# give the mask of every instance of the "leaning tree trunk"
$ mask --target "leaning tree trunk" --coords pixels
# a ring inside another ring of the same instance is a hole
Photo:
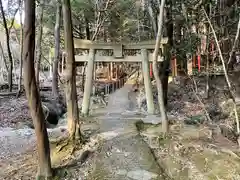
[[[31,115],[32,118],[37,139],[38,161],[38,168],[37,179],[41,179],[52,176],[50,156],[50,152],[48,136],[46,128],[45,120],[43,111],[40,98],[39,91],[38,91],[35,77],[34,64],[35,37],[35,1],[31,0],[25,0],[25,9],[24,32],[23,62],[24,74],[24,85]]]
[[[36,75],[36,81],[38,85],[39,83],[39,76],[41,60],[42,53],[42,49],[41,44],[42,40],[43,24],[43,12],[44,4],[43,0],[41,0],[40,7],[38,16],[39,16],[37,20],[38,24],[38,30],[36,46],[36,72],[35,77]]]
[[[70,135],[70,139],[73,140],[76,138],[80,138],[80,134],[79,113],[77,100],[76,79],[76,67],[74,53],[73,35],[72,28],[72,22],[71,11],[70,0],[62,0],[63,17],[64,31],[65,51],[67,55],[66,62],[65,81],[66,79],[66,92],[67,110],[68,128]]]
[[[60,2],[57,2],[56,20],[55,29],[54,36],[55,34],[55,45],[54,58],[53,69],[52,86],[52,92],[55,98],[59,98],[58,80],[58,66],[60,55],[60,31],[61,13],[61,6]]]
[[[156,82],[158,93],[158,101],[161,115],[162,119],[162,124],[163,132],[166,133],[168,132],[168,121],[165,107],[164,103],[164,99],[163,88],[161,80],[158,73],[158,64],[157,62],[159,50],[160,45],[162,36],[163,20],[163,14],[165,2],[165,0],[162,0],[161,2],[160,9],[158,26],[158,30],[156,42],[155,47],[153,54],[153,72]]]
[[[8,70],[8,78],[9,90],[11,93],[12,89],[12,80],[13,82],[12,77],[13,66],[13,62],[10,46],[10,38],[8,29],[7,25],[7,21],[5,15],[2,3],[2,0],[0,0],[0,8],[2,16],[5,32],[6,36],[7,48],[8,55],[10,64]]]

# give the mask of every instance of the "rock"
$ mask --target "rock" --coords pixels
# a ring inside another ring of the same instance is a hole
[[[152,149],[159,148],[160,146],[160,141],[159,141],[162,134],[162,127],[161,125],[157,125],[145,124],[144,123],[136,125],[139,126],[138,128],[140,132],[141,136],[143,136],[143,138]]]
[[[144,141],[148,144],[151,149],[161,148],[160,147],[159,138],[160,137],[154,134],[144,132],[140,134],[144,137]]]
[[[113,151],[119,153],[121,152],[121,150],[115,147],[113,147]]]
[[[127,170],[123,169],[119,169],[121,170],[118,170],[116,174],[125,176],[127,174]]]
[[[160,126],[154,126],[147,128],[145,131],[141,132],[141,134],[144,138],[144,139],[152,149],[159,148],[160,146],[160,139],[162,132],[162,127]]]
[[[66,109],[64,105],[62,104],[57,100],[50,100],[44,99],[44,102],[42,103],[43,109],[45,116],[47,122],[53,125],[57,125],[58,123],[59,118],[65,113],[66,113]]]
[[[194,139],[207,138],[211,139],[212,137],[212,129],[206,126],[207,127],[201,127],[201,128],[190,125],[188,125],[184,126],[180,131],[181,131],[181,137],[184,139]]]
[[[156,115],[147,115],[146,117],[141,120],[145,123],[147,123],[156,124],[154,125],[161,123],[161,117],[157,117]]]
[[[101,139],[108,140],[109,140],[116,137],[121,134],[121,132],[113,131],[106,131],[108,132],[104,132],[98,135]]]
[[[91,151],[87,150],[85,151],[84,151],[81,155],[79,159],[80,164],[83,164],[89,157],[92,153]]]
[[[227,115],[233,118],[235,118],[234,109],[234,104],[232,100],[233,99],[229,99],[225,101],[220,104],[221,109],[223,113],[225,116]],[[238,103],[237,106],[237,112],[240,113],[240,107]]]
[[[188,94],[183,94],[182,96],[182,100],[186,102],[188,102],[190,99]]]
[[[205,116],[201,114],[193,116],[192,116],[188,118],[187,117],[184,121],[185,124],[191,125],[195,125],[202,124],[205,120]]]
[[[131,178],[135,180],[141,180],[139,179],[146,180],[150,180],[156,178],[157,178],[158,175],[154,173],[144,170],[138,169],[140,170],[131,171],[127,173],[127,177]]]
[[[222,123],[219,127],[222,135],[228,139],[234,142],[237,142],[238,138],[238,135],[236,133],[233,129],[229,128],[229,126],[223,124]]]
[[[131,155],[133,153],[129,152],[124,152],[124,156],[126,157]]]
[[[63,126],[67,125],[67,117],[63,116],[65,117],[61,117],[58,121],[58,126]]]
[[[57,111],[55,110],[53,105],[49,103],[43,103],[43,109],[45,117],[45,119],[48,123],[52,124],[57,125],[58,123],[59,116]]]
[[[110,157],[112,153],[109,151],[107,152],[106,153],[107,157]]]

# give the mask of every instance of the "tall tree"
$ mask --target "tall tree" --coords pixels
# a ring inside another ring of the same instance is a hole
[[[52,92],[54,96],[58,98],[59,97],[58,82],[58,66],[60,55],[60,31],[61,13],[61,2],[57,1],[56,19],[55,30],[54,34],[55,36],[55,45],[54,58],[53,69],[52,86]]]
[[[23,51],[24,85],[31,115],[32,118],[37,139],[38,161],[38,166],[37,179],[45,178],[52,176],[51,166],[50,155],[49,141],[46,128],[45,120],[43,111],[40,98],[39,91],[38,91],[35,77],[34,64],[35,39],[35,1],[31,0],[25,0],[25,8],[24,31],[24,38]]]
[[[23,59],[22,60],[23,56],[23,25],[22,18],[23,4],[23,0],[19,0],[19,7],[20,23],[20,43],[19,41],[20,47],[20,63],[19,72],[18,87],[18,94],[19,96],[21,92],[22,78],[22,67],[23,61],[22,63]]]
[[[166,11],[166,28],[168,40],[168,42],[167,53],[165,50],[164,54],[166,58],[165,61],[164,60],[161,68],[159,68],[159,75],[160,75],[163,87],[164,103],[166,107],[168,100],[168,84],[169,70],[171,58],[171,54],[170,51],[173,47],[173,27],[172,10],[172,0],[167,0],[166,3],[167,6]]]
[[[39,83],[39,75],[41,60],[42,52],[42,48],[41,44],[42,42],[43,26],[43,14],[44,4],[44,0],[40,0],[39,12],[36,14],[38,14],[37,23],[38,27],[36,45],[36,81],[38,85]]]
[[[0,0],[0,9],[3,21],[4,28],[5,30],[6,37],[7,49],[9,61],[10,64],[8,70],[8,78],[9,90],[11,93],[12,89],[12,80],[13,82],[12,78],[13,64],[13,60],[11,51],[10,46],[10,40],[9,31],[7,26],[7,22],[4,11],[3,7],[2,0]]]
[[[64,35],[65,51],[67,55],[66,64],[66,70],[65,74],[66,84],[66,94],[67,110],[68,128],[70,136],[70,140],[75,140],[75,138],[79,139],[81,135],[80,133],[79,112],[77,100],[76,79],[76,68],[74,52],[73,36],[72,27],[72,22],[70,0],[62,0],[63,17],[64,31]]]
[[[158,22],[158,29],[156,41],[155,48],[153,54],[153,73],[156,80],[157,89],[158,93],[158,101],[161,115],[162,119],[162,125],[164,134],[165,133],[167,133],[168,129],[168,122],[167,115],[165,107],[164,100],[163,87],[162,82],[159,75],[157,59],[158,59],[159,49],[162,37],[163,27],[163,16],[164,12],[165,0],[163,0],[161,1],[159,17]]]

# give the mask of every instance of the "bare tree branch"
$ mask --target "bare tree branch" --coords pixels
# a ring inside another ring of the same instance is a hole
[[[240,134],[240,130],[239,119],[237,111],[237,108],[234,96],[232,91],[232,87],[228,76],[224,60],[221,50],[220,45],[219,45],[217,37],[216,32],[215,32],[211,22],[204,8],[203,7],[203,11],[206,17],[213,34],[217,48],[217,49],[219,53],[220,59],[222,63],[224,73],[225,77],[228,87],[230,95],[230,97],[233,101],[234,107],[234,111],[237,127],[237,131],[238,135]]]
[[[231,62],[233,54],[236,50],[236,46],[237,46],[239,40],[240,28],[240,16],[239,14],[239,19],[238,23],[237,32],[236,34],[234,43],[232,49],[230,53],[230,56],[227,64],[229,64]]]
[[[19,7],[15,10],[14,15],[12,19],[11,23],[8,29],[8,30],[10,34],[10,31],[12,28],[14,24],[15,18],[16,15],[19,9]]]
[[[100,23],[101,17],[102,12],[107,10],[108,7],[110,2],[112,1],[108,0],[106,3],[105,7],[103,11],[100,11],[98,12],[97,23],[96,22],[97,26],[95,32],[92,37],[92,41],[94,41],[97,36],[99,32],[100,28],[105,20],[106,18],[106,17],[102,19],[102,20]]]

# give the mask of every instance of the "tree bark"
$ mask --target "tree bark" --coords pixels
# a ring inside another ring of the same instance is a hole
[[[20,45],[20,63],[19,72],[18,87],[18,95],[20,95],[22,88],[21,90],[22,80],[22,74],[23,58],[23,28],[22,17],[23,5],[23,1],[21,0],[19,0],[19,8],[20,22],[20,26],[21,30],[20,39],[21,42],[19,43]]]
[[[5,15],[2,3],[2,0],[0,0],[0,8],[2,16],[2,17],[5,31],[7,43],[7,50],[10,64],[8,70],[8,78],[9,90],[11,93],[12,89],[12,76],[13,66],[13,62],[10,46],[10,38],[8,29],[7,25],[7,21]]]
[[[33,121],[35,131],[37,139],[38,161],[38,169],[37,178],[39,179],[48,177],[52,176],[50,156],[50,152],[48,136],[46,128],[45,120],[43,112],[42,105],[37,87],[34,70],[34,61],[35,39],[35,1],[29,0],[25,0],[25,9],[24,32],[23,62],[24,74],[24,84],[29,107]]]
[[[49,78],[52,78],[53,68],[53,62],[52,58],[53,58],[54,49],[53,48],[49,48],[49,50],[48,63],[49,63],[48,66]]]
[[[90,40],[91,36],[90,38],[90,30],[88,17],[85,16],[87,15],[84,15],[85,19],[85,24],[86,28],[85,26],[86,35],[86,39],[89,40]]]
[[[164,103],[164,98],[162,82],[159,76],[158,71],[159,73],[158,69],[157,58],[158,60],[159,49],[162,37],[163,19],[163,13],[165,4],[165,0],[162,0],[161,2],[160,9],[158,26],[158,30],[156,42],[155,47],[153,54],[153,72],[156,82],[158,93],[158,101],[161,115],[162,119],[162,129],[164,133],[167,133],[168,131],[168,120],[166,111]]]
[[[39,9],[40,8],[37,21],[38,21],[38,30],[36,46],[36,73],[35,77],[36,75],[36,81],[39,86],[39,75],[40,67],[42,52],[41,53],[42,49],[41,44],[42,40],[42,36],[43,26],[42,28],[43,24],[42,25],[43,21],[43,16],[44,2],[45,1],[41,0],[40,3]]]
[[[62,0],[63,20],[64,28],[64,32],[66,59],[66,77],[65,75],[66,83],[66,94],[67,108],[68,130],[70,135],[70,139],[74,140],[76,138],[81,138],[80,136],[80,132],[79,113],[77,100],[76,79],[76,67],[74,53],[73,35],[72,28],[72,18],[71,11],[70,0]]]
[[[160,68],[159,74],[161,78],[163,87],[164,101],[165,106],[167,106],[168,100],[168,84],[169,70],[171,58],[170,50],[173,46],[173,28],[172,11],[172,4],[171,0],[169,0],[165,3],[168,3],[168,6],[166,16],[166,26],[167,30],[168,44],[169,45],[168,49],[165,50],[168,50],[163,53],[165,53],[164,55],[166,58],[163,64],[162,68]]]
[[[152,6],[152,3],[150,2],[148,5],[148,12],[150,17],[150,21],[151,20],[154,34],[155,37],[157,34],[157,22],[155,21],[156,17],[155,19],[153,10]]]
[[[4,52],[1,41],[0,43],[0,49],[2,56],[4,64],[6,71],[8,71],[7,63],[6,59],[4,55]]]
[[[57,2],[56,20],[55,29],[54,36],[55,34],[55,45],[54,58],[53,69],[52,86],[52,92],[55,98],[59,98],[58,80],[58,65],[60,58],[60,32],[61,14],[61,6],[60,2]]]

